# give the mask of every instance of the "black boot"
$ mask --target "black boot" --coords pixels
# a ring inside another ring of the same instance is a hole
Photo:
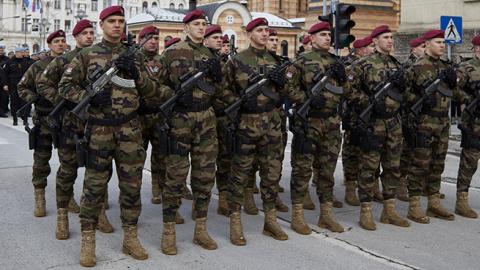
[[[12,115],[13,119],[13,125],[16,126],[18,125],[18,119],[16,115],[17,114],[14,114]]]

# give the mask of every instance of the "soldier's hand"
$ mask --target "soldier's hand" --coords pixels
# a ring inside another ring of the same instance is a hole
[[[114,61],[115,65],[118,69],[123,71],[127,73],[132,79],[137,80],[139,79],[140,75],[138,70],[133,59],[133,58],[125,56],[121,56],[115,60]]]
[[[436,105],[436,99],[434,95],[433,94],[428,96],[425,99],[424,103],[423,103],[425,108],[428,109],[434,108]]]
[[[38,96],[37,100],[35,102],[36,105],[43,107],[53,107],[53,104],[49,101],[46,99],[42,97]]]
[[[391,78],[391,82],[400,90],[402,90],[404,89],[406,84],[404,74],[403,69],[399,69],[393,74]]]
[[[332,71],[332,77],[340,84],[338,85],[343,85],[347,80],[346,72],[344,64],[338,61],[329,66]]]
[[[91,100],[90,103],[91,105],[98,108],[99,107],[110,105],[112,104],[111,98],[111,94],[110,90],[103,90],[95,95]]]
[[[277,70],[273,72],[268,75],[268,79],[277,86],[281,88],[284,87],[285,83],[285,74],[282,72]]]
[[[208,72],[213,80],[216,82],[221,82],[223,78],[220,62],[216,57],[212,58],[211,58],[205,61],[204,62],[205,67],[208,69]]]
[[[449,87],[450,88],[455,88],[457,84],[457,75],[455,71],[452,67],[448,67],[440,73],[439,78],[446,83]]]
[[[319,109],[325,106],[326,102],[326,101],[323,95],[320,95],[312,98],[311,106],[315,108]]]

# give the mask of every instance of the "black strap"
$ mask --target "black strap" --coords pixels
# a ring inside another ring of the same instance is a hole
[[[188,112],[199,112],[208,110],[211,106],[211,103],[209,102],[203,102],[199,103],[195,103],[188,107],[187,107],[180,105],[179,104],[174,107],[174,111],[177,112],[187,113]]]
[[[255,114],[269,112],[270,112],[277,108],[276,107],[274,103],[272,103],[268,102],[265,106],[257,106],[250,108],[245,107],[245,106],[241,108],[241,113],[250,114]]]
[[[117,126],[125,123],[137,117],[139,115],[135,112],[133,112],[121,118],[113,119],[101,119],[95,118],[91,116],[88,118],[87,122],[89,125],[108,126]]]
[[[443,118],[444,117],[448,117],[448,112],[444,111],[442,112],[437,112],[429,110],[430,111],[423,112],[422,110],[422,114],[427,115],[433,117]]]
[[[338,110],[334,109],[336,110],[326,111],[312,110],[308,112],[308,117],[315,118],[321,118],[323,119],[333,117],[338,115]]]

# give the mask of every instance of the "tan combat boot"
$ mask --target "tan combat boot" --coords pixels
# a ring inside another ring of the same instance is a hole
[[[235,211],[230,214],[230,239],[231,243],[238,246],[242,246],[246,245],[246,240],[243,234],[243,230],[241,220],[241,215],[239,211]]]
[[[80,208],[76,201],[75,200],[73,196],[72,196],[69,201],[68,206],[68,208],[67,206],[69,212],[74,213],[80,213]]]
[[[167,255],[177,255],[176,239],[175,226],[175,222],[168,222],[163,224],[164,225],[162,234],[161,245],[162,252]]]
[[[304,214],[303,210],[304,208],[302,204],[294,204],[292,207],[292,216],[291,229],[300,234],[304,235],[308,235],[312,233],[311,229],[306,222],[304,218]]]
[[[457,192],[457,198],[456,202],[455,213],[462,216],[475,219],[478,218],[478,214],[469,206],[468,201],[468,192]]]
[[[361,202],[360,222],[359,222],[361,227],[366,230],[376,230],[376,225],[373,218],[372,209],[372,203],[370,202],[363,202],[362,204]]]
[[[340,232],[338,233],[344,232],[344,228],[337,222],[332,211],[332,202],[328,202],[320,204],[320,214],[318,222],[318,227],[322,228],[327,229],[333,232]]]
[[[134,259],[141,260],[145,260],[148,258],[148,254],[141,244],[140,244],[137,233],[137,226],[135,225],[130,225],[126,226],[123,226],[124,233],[123,246],[122,250],[124,254],[129,255],[131,255]]]
[[[303,209],[310,210],[314,210],[316,206],[315,206],[314,202],[313,202],[309,192],[308,189],[305,194],[304,200],[303,203]]]
[[[184,224],[185,222],[184,218],[181,216],[180,212],[177,211],[179,210],[177,210],[175,218],[175,223],[178,224]]]
[[[265,218],[264,225],[263,234],[270,236],[277,240],[282,240],[280,241],[288,240],[288,236],[281,228],[277,221],[276,209],[272,209],[265,213]]]
[[[430,220],[429,219],[424,212],[421,207],[421,197],[419,196],[414,196],[409,198],[409,208],[407,216],[407,218],[418,223],[428,224]]]
[[[357,188],[357,183],[353,181],[349,181],[345,183],[346,188],[345,191],[345,202],[350,205],[353,206],[360,206],[360,202],[357,196],[356,190]]]
[[[45,193],[45,189],[43,188],[35,188],[34,193],[35,203],[34,216],[37,217],[45,217],[46,215],[46,208]]]
[[[228,192],[226,191],[221,191],[219,194],[219,198],[218,205],[217,214],[222,215],[228,217],[229,215],[229,209],[227,199]]]
[[[187,186],[186,183],[183,188],[182,195],[183,198],[187,200],[193,200],[193,195],[191,191]]]
[[[280,197],[280,196],[277,195],[277,197],[275,201],[275,207],[277,211],[282,212],[287,212],[289,211],[289,207],[283,203]]]
[[[333,200],[332,202],[332,206],[335,208],[343,208],[343,203],[336,198],[335,195],[333,195],[332,200]]]
[[[259,211],[255,204],[254,195],[253,189],[249,188],[245,188],[244,197],[244,212],[249,215],[257,215]]]
[[[151,203],[154,204],[161,204],[162,200],[161,194],[161,190],[159,185],[158,183],[154,184],[152,180],[152,194]]]
[[[81,265],[85,267],[92,267],[96,265],[95,247],[96,243],[95,242],[95,230],[89,230],[85,231],[82,231],[81,234],[82,239],[81,240],[80,263]]]
[[[383,196],[382,192],[380,190],[380,181],[378,178],[373,182],[375,183],[374,187],[374,191],[373,200],[377,202],[383,202],[384,199]]]
[[[384,205],[380,220],[380,222],[387,224],[390,224],[402,227],[409,227],[410,223],[405,219],[399,216],[397,212],[396,213],[395,202],[395,198],[391,198],[393,199],[384,200]]]
[[[56,239],[60,240],[64,240],[69,238],[69,229],[68,210],[65,208],[60,208],[58,209],[57,210],[57,214],[56,235]]]
[[[436,194],[432,195],[429,195],[428,197],[427,216],[434,217],[450,221],[455,219],[455,215],[449,212],[441,205],[440,200],[440,194]]]
[[[194,234],[193,243],[198,245],[205,249],[210,250],[214,250],[218,248],[217,244],[209,235],[207,230],[206,223],[207,218],[205,217],[203,218],[197,218],[196,221]]]
[[[104,206],[103,206],[100,212],[98,219],[97,227],[96,228],[103,233],[112,233],[114,230],[113,226],[110,223],[106,215],[105,208]]]
[[[396,198],[401,201],[407,202],[409,201],[408,194],[407,179],[401,179],[399,184],[400,184],[396,191]]]

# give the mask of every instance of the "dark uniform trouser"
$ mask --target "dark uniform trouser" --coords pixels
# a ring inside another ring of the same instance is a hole
[[[409,177],[408,190],[409,188],[409,196],[421,196],[422,190],[422,182],[426,179],[427,191],[427,195],[432,195],[440,193],[441,175],[444,170],[445,160],[448,148],[448,144],[450,123],[448,117],[433,117],[425,115],[422,115],[417,126],[417,141],[424,141],[423,145],[417,145],[414,150],[414,156]]]
[[[340,149],[341,139],[339,120],[334,123],[329,119],[315,118],[309,118],[307,136],[312,142],[312,148],[311,153],[301,153],[292,148],[292,157],[291,164],[292,168],[291,185],[291,194],[292,204],[299,204],[303,203],[305,194],[308,190],[308,186],[312,173],[312,168],[318,172],[318,181],[316,187],[318,196],[321,203],[324,203],[333,201],[334,173]],[[296,143],[296,138],[294,135],[292,146]]]
[[[138,118],[133,119],[120,125],[112,126],[106,126],[92,125],[88,148],[89,154],[88,154],[85,177],[81,202],[80,218],[82,230],[94,230],[98,221],[98,217],[102,206],[104,202],[104,198],[111,172],[112,161],[114,158],[119,181],[120,195],[121,219],[123,225],[136,225],[141,211],[141,201],[140,192],[142,181],[142,175],[143,163],[145,159],[145,151],[142,146],[141,126]]]
[[[343,166],[345,183],[348,182],[358,182],[359,164],[359,157],[360,151],[358,146],[354,145],[352,141],[352,134],[350,130],[346,130],[344,133],[344,139],[342,149],[342,162]]]
[[[472,148],[463,148],[461,154],[459,169],[457,179],[457,192],[468,192],[472,178],[476,171],[478,166],[478,162],[480,159],[480,149]]]
[[[47,178],[51,172],[51,168],[49,162],[51,158],[52,154],[52,136],[45,117],[35,116],[34,123],[37,130],[37,134],[35,142],[35,147],[33,155],[33,163],[32,182],[35,188],[45,188],[47,185]]]
[[[380,177],[383,188],[383,194],[385,201],[395,197],[395,192],[399,185],[400,171],[400,159],[402,148],[402,132],[401,125],[397,117],[386,119],[377,119],[373,126],[373,131],[374,137],[379,144],[377,149],[361,149],[360,162],[360,170],[358,195],[361,202],[368,202],[372,201],[377,172],[381,164],[382,170]]]
[[[7,92],[3,89],[3,85],[0,85],[0,113],[6,113],[8,109],[8,103],[9,101],[8,92]]]
[[[216,163],[217,167],[216,174],[216,183],[218,191],[221,192],[228,191],[228,187],[227,184],[230,178],[231,155],[227,148],[227,136],[228,120],[226,116],[218,116],[217,119],[217,133],[218,139],[219,151]]]
[[[10,106],[10,108],[12,115],[16,115],[16,112],[19,109],[25,104],[27,103],[21,99],[18,94],[18,92],[16,86],[9,85]],[[23,117],[25,113],[28,110],[24,110],[21,115],[17,115],[19,117]]]
[[[148,148],[149,141],[152,146],[151,159],[151,172],[152,186],[157,186],[163,188],[166,170],[165,166],[165,161],[166,155],[160,154],[161,147],[166,147],[165,145],[161,145],[161,143],[158,131],[156,128],[156,124],[160,124],[160,120],[157,116],[151,115],[145,115],[141,117],[142,126],[142,130],[143,146],[146,152]]]
[[[218,152],[218,146],[216,126],[216,118],[212,108],[204,111],[182,113],[176,112],[170,121],[170,126],[171,144],[174,144],[177,149],[170,153],[166,158],[166,177],[163,192],[163,222],[174,222],[176,213],[179,207],[185,182],[190,168],[189,155],[191,160],[191,182],[196,218],[202,218],[207,216],[211,193],[215,180],[215,162]]]
[[[281,119],[276,109],[272,111],[256,114],[242,114],[239,126],[237,132],[237,141],[240,145],[233,157],[232,161],[231,180],[228,185],[230,194],[228,199],[230,209],[238,212],[243,204],[244,196],[244,189],[248,181],[251,179],[252,169],[255,159],[257,159],[259,167],[261,181],[260,186],[261,195],[263,202],[263,207],[266,212],[275,208],[275,200],[277,196],[277,190],[281,167],[279,157],[281,153],[282,144]]]

